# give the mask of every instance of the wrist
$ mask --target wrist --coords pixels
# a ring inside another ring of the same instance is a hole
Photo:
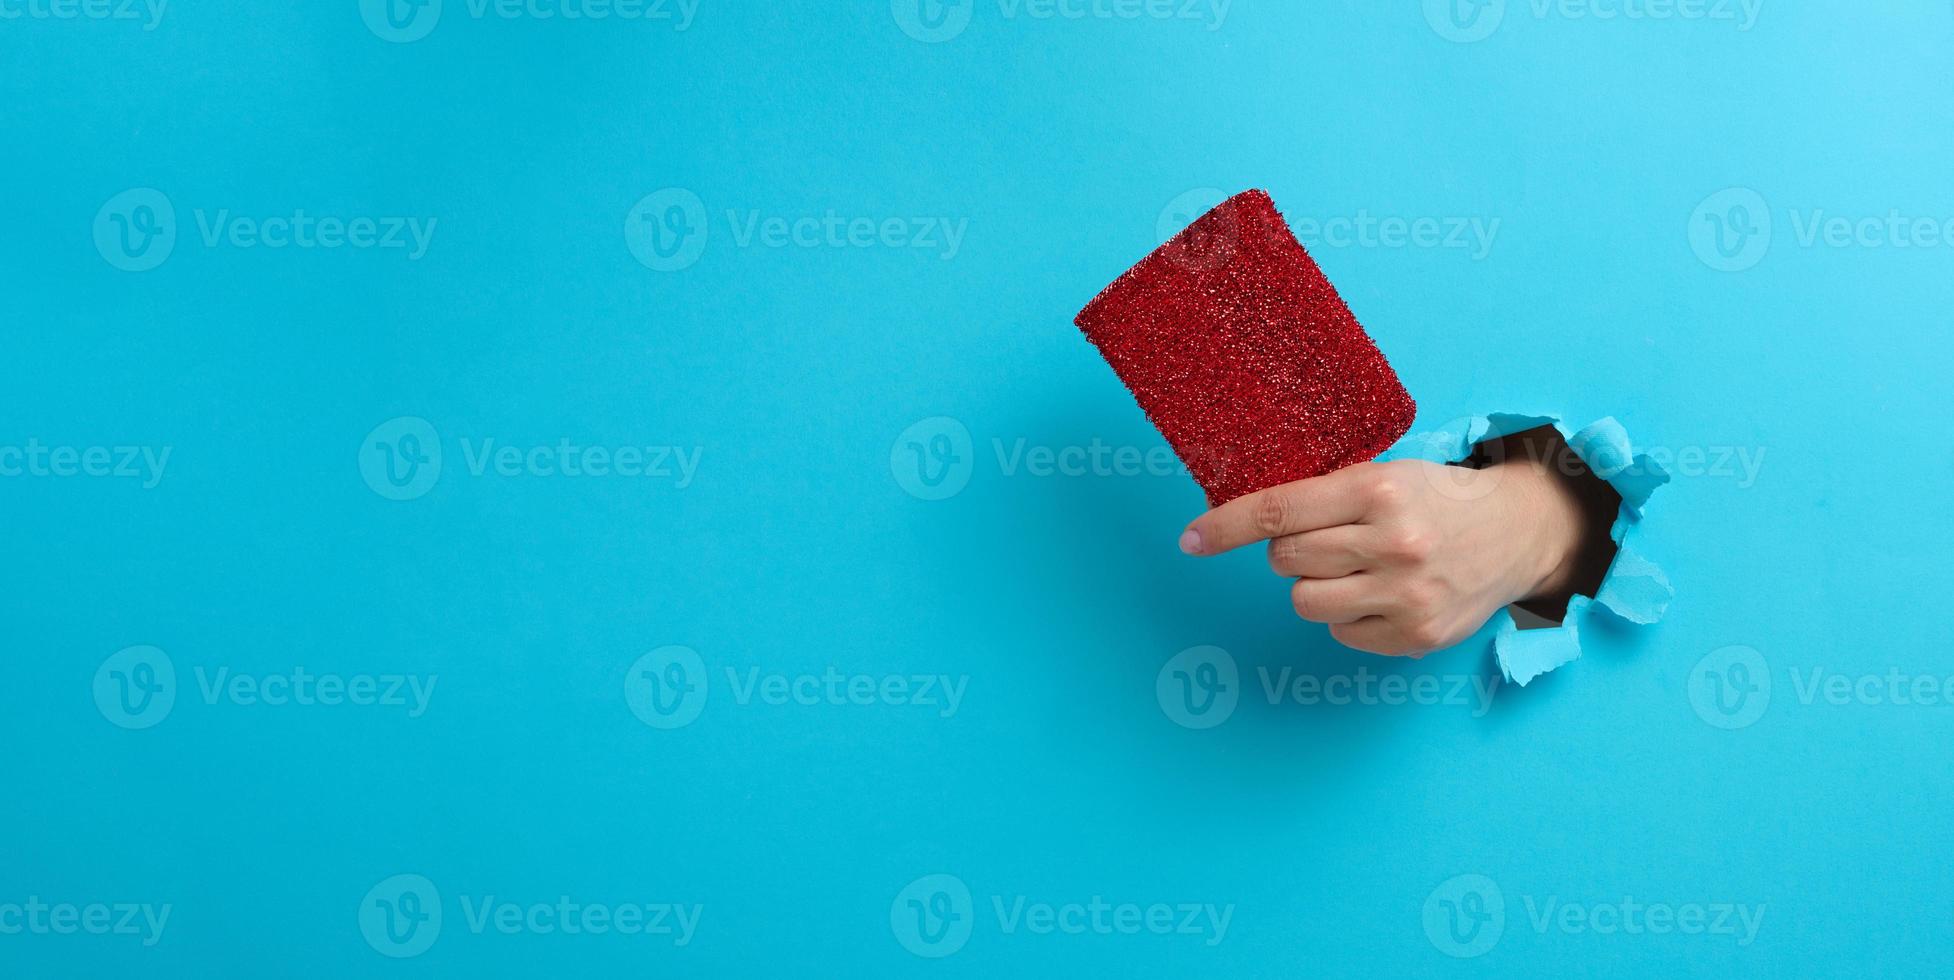
[[[1514,567],[1509,603],[1564,599],[1574,584],[1586,523],[1580,502],[1568,483],[1550,470],[1548,463],[1522,454],[1489,467],[1489,475],[1498,481],[1499,490],[1506,503],[1506,520],[1517,548],[1511,559]]]

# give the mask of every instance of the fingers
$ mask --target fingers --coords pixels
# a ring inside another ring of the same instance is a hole
[[[1216,555],[1261,540],[1353,523],[1365,516],[1366,498],[1362,491],[1367,469],[1355,466],[1321,477],[1298,481],[1240,497],[1208,512],[1188,527],[1181,538],[1181,550],[1194,555]]]
[[[1330,579],[1301,579],[1291,589],[1292,600],[1296,613],[1305,620],[1327,624],[1351,623],[1384,612],[1388,601],[1375,577],[1366,572]]]
[[[1367,550],[1363,546],[1365,536],[1373,532],[1361,526],[1345,525],[1275,538],[1268,544],[1269,562],[1274,573],[1289,578],[1308,578],[1327,579],[1338,578],[1365,570]]]

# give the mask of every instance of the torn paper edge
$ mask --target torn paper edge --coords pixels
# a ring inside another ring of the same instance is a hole
[[[1507,608],[1496,614],[1494,653],[1506,679],[1524,686],[1538,676],[1579,658],[1581,624],[1597,609],[1631,624],[1646,625],[1660,620],[1673,596],[1674,588],[1659,567],[1629,543],[1655,490],[1669,482],[1669,473],[1647,454],[1636,453],[1624,427],[1611,416],[1574,431],[1557,416],[1544,414],[1497,413],[1458,419],[1434,431],[1410,433],[1378,459],[1419,459],[1436,463],[1454,463],[1466,459],[1479,443],[1544,426],[1553,426],[1594,474],[1609,483],[1623,499],[1610,535],[1618,549],[1595,596],[1574,595],[1560,626],[1521,631]]]

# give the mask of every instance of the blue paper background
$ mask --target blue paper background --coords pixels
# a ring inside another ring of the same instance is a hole
[[[1416,2],[1237,0],[1215,24],[1117,0],[1068,3],[1076,18],[982,0],[955,36],[926,43],[906,2],[702,2],[690,22],[478,16],[451,0],[425,38],[398,44],[369,29],[356,0],[281,5],[175,0],[154,28],[10,0],[0,24],[0,276],[6,286],[0,446],[171,447],[162,480],[14,475],[0,479],[6,577],[0,970],[9,976],[866,975],[1754,975],[1934,972],[1954,939],[1947,706],[1891,703],[1954,673],[1938,598],[1954,536],[1943,505],[1954,247],[1799,240],[1812,217],[1954,219],[1954,4],[1763,3],[1636,18],[1512,0],[1462,29]],[[1490,250],[1312,242],[1314,253],[1421,400],[1421,426],[1496,410],[1620,418],[1638,445],[1706,455],[1656,495],[1639,542],[1679,588],[1661,625],[1585,630],[1583,659],[1478,707],[1404,695],[1414,678],[1491,681],[1485,638],[1416,663],[1348,653],[1293,616],[1258,552],[1199,562],[1174,550],[1202,498],[1182,475],[1008,475],[998,447],[1160,446],[1125,390],[1068,322],[1081,304],[1157,242],[1163,210],[1189,190],[1267,187],[1290,217],[1499,221]],[[461,439],[502,444],[699,447],[696,479],[469,475]],[[205,245],[197,220],[198,215],[436,218],[429,251]],[[471,931],[462,902],[700,903],[694,937]],[[814,674],[967,678],[960,706],[740,703],[725,673]],[[275,676],[438,677],[428,708],[207,702],[195,672]],[[993,905],[1088,902],[1230,907],[1226,934],[1040,934]],[[837,216],[968,222],[960,249],[740,244],[743,221]],[[667,187],[696,193],[710,229],[696,264],[659,272],[634,259],[623,230],[638,201]],[[134,187],[159,190],[175,210],[175,248],[150,272],[125,272],[96,241],[98,208]],[[690,725],[649,727],[626,701],[627,671],[668,644],[696,650],[708,699]],[[92,685],[117,650],[152,644],[176,671],[175,706],[153,727],[125,730]],[[426,419],[444,450],[440,480],[406,502],[370,489],[370,431],[399,416]],[[445,917],[424,953],[394,960],[361,924],[398,874],[425,875]],[[1205,730],[1176,723],[1169,658],[1211,645],[1239,667],[1234,713]],[[160,941],[22,927],[27,901],[171,905]],[[938,416],[965,427],[967,488],[921,500],[901,433]],[[1713,920],[1724,903],[1764,909],[1755,936],[1596,929],[1627,899]],[[963,882],[968,942],[933,945],[902,925],[910,883],[937,873]],[[1260,670],[1329,679],[1405,677],[1403,690],[1335,705],[1265,697]],[[1728,272],[1704,229],[1761,197],[1773,230]],[[1504,927],[1446,919],[1464,874]],[[1737,659],[1772,686],[1717,708]],[[1720,452],[1763,454],[1753,479],[1716,471]],[[1853,681],[1843,699],[1806,691],[1815,668]],[[1536,920],[1550,902],[1600,920]]]

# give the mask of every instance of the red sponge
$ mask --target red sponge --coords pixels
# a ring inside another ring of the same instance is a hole
[[[1110,285],[1078,315],[1077,324],[1105,357],[1206,492],[1211,506],[1271,486],[1320,475],[1373,458],[1402,436],[1415,418],[1415,404],[1385,359],[1261,190],[1250,190],[1218,205]]]

